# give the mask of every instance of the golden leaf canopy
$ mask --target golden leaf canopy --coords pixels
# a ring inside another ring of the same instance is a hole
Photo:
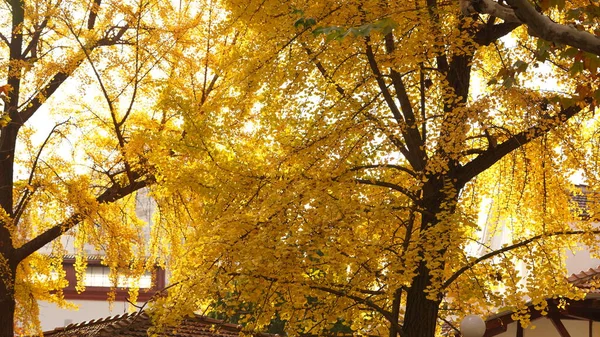
[[[61,235],[73,235],[79,254],[77,271],[85,273],[84,243],[90,243],[106,253],[105,263],[115,272],[129,266],[135,276],[157,263],[168,268],[170,287],[149,304],[156,322],[170,325],[195,310],[241,322],[249,332],[284,322],[287,333],[321,335],[342,329],[368,336],[434,337],[444,321],[455,321],[467,313],[488,314],[504,308],[514,309],[526,324],[528,300],[543,310],[549,297],[582,298],[582,293],[566,281],[564,251],[587,244],[596,255],[595,203],[588,201],[585,211],[572,197],[582,193],[571,178],[576,172],[585,177],[587,199],[593,200],[600,185],[597,105],[600,98],[597,55],[536,34],[529,22],[494,17],[468,3],[428,1],[223,1],[57,3],[48,7],[25,1],[21,37],[37,47],[39,61],[13,55],[3,69],[10,86],[0,94],[7,97],[2,137],[18,119],[36,111],[15,103],[19,98],[35,107],[48,106],[59,122],[42,146],[27,123],[19,130],[22,144],[12,165],[34,173],[12,183],[15,203],[3,201],[2,223],[12,238],[5,256],[8,276],[17,270],[17,308],[35,307],[30,298],[60,301],[61,283],[37,282],[33,275],[61,272],[59,255],[65,250],[58,242],[51,258],[32,252]],[[542,5],[539,13],[562,27],[580,18],[578,31],[593,35],[599,20],[586,1]],[[146,186],[157,206],[148,235],[145,222],[135,215],[135,192]],[[78,83],[76,94],[53,95],[56,76]],[[16,34],[9,29],[4,52],[13,52]],[[61,153],[70,141],[71,159]]]

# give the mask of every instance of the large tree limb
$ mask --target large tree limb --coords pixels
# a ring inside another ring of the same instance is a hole
[[[484,261],[499,255],[527,245],[540,239],[558,236],[569,235],[582,235],[588,232],[581,230],[572,230],[570,231],[566,231],[551,233],[545,233],[533,236],[527,239],[488,253],[483,255],[476,259],[468,263],[458,270],[443,283],[442,289],[444,289],[451,285],[456,279],[476,265]],[[600,230],[595,230],[591,232],[595,234],[600,234]]]
[[[417,201],[417,196],[411,191],[410,190],[396,184],[383,181],[374,180],[368,179],[355,179],[356,182],[360,184],[376,186],[388,188],[399,192],[405,195],[414,201]]]
[[[21,246],[21,247],[15,249],[13,257],[17,263],[21,261],[50,242],[62,235],[63,233],[77,225],[85,218],[85,214],[79,212],[70,216],[69,218],[62,222],[53,226]],[[126,186],[121,186],[117,184],[112,185],[96,198],[97,203],[108,203],[116,201],[140,189],[148,186],[155,181],[151,177],[130,183]]]
[[[421,148],[423,142],[418,134],[418,130],[414,130],[411,133],[411,125],[408,124],[395,102],[385,82],[384,77],[379,68],[371,45],[369,37],[365,38],[365,51],[369,65],[374,75],[385,101],[398,125],[408,149],[407,158],[413,169],[417,171],[423,170],[425,166],[424,157],[420,155],[423,151]]]
[[[98,12],[100,8],[101,4],[101,0],[94,0],[94,3],[92,4],[88,18],[87,29],[91,30],[94,28]]]
[[[16,115],[17,118],[13,118],[13,122],[22,125],[31,117],[48,98],[52,96],[55,92],[72,73],[86,58],[80,57],[80,59],[76,60],[74,66],[70,68],[70,71],[61,71],[55,74],[45,86],[36,94],[35,94],[25,106],[25,108]],[[109,37],[105,37],[97,41],[93,44],[84,48],[88,48],[86,52],[91,53],[96,47],[107,46],[117,44],[129,27],[127,26],[119,27],[119,28],[113,36]]]
[[[521,25],[521,23],[513,22],[505,22],[500,24],[490,25],[486,25],[475,33],[474,40],[477,44],[482,45],[488,45],[496,41],[500,38],[508,34]]]
[[[500,18],[508,23],[519,23],[527,26],[529,34],[552,42],[571,46],[587,52],[595,54],[600,56],[600,37],[585,31],[581,31],[572,26],[556,23],[546,16],[538,12],[530,2],[526,0],[506,0],[508,6],[502,5],[492,0],[461,0],[461,9],[464,15],[470,15],[478,13],[491,15]]]
[[[557,115],[547,117],[538,124],[519,133],[509,138],[497,146],[490,148],[465,165],[458,169],[457,176],[459,186],[462,186],[476,176],[490,167],[512,151],[549,132],[551,130],[566,122],[569,119],[581,111],[581,107],[575,105],[568,108],[562,109]]]

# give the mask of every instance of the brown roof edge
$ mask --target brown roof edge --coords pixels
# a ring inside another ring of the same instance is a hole
[[[586,281],[588,281],[595,278],[600,276],[600,266],[596,268],[591,268],[586,271],[582,271],[578,273],[574,273],[566,279],[572,284],[578,287],[585,286],[586,286]]]
[[[79,337],[98,336],[134,336],[130,334],[134,330],[138,332],[146,331],[150,325],[150,318],[146,312],[142,311],[96,319],[77,323],[70,324],[65,327],[60,327],[43,333],[44,336],[54,337],[75,336]],[[187,317],[183,319],[181,326],[175,327],[185,332],[180,336],[188,336],[191,329],[199,329],[198,333],[203,332],[202,336],[214,336],[206,334],[208,327],[214,326],[217,330],[213,333],[215,337],[228,336],[242,332],[243,326],[226,322],[196,314],[192,317]],[[276,337],[280,335],[264,333],[256,333],[252,336],[261,337]],[[180,334],[169,334],[169,336],[177,336]]]
[[[43,336],[51,336],[64,333],[69,330],[72,330],[84,327],[92,327],[100,325],[106,325],[120,321],[138,316],[148,316],[145,312],[137,312],[133,313],[127,313],[119,315],[112,316],[108,316],[103,318],[93,319],[88,321],[84,321],[76,323],[71,323],[64,327],[58,327],[52,330],[43,332]]]

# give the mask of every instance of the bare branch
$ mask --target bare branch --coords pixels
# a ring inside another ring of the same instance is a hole
[[[383,76],[379,68],[372,48],[368,36],[365,40],[366,54],[370,68],[375,76],[376,81],[381,91],[388,106],[400,128],[408,150],[407,155],[407,159],[415,170],[420,171],[424,168],[424,159],[421,155],[420,145],[422,141],[418,135],[418,130],[415,129],[416,133],[408,131],[411,127],[406,120],[398,108],[383,78]]]
[[[129,116],[133,108],[137,95],[140,81],[142,80],[139,75],[141,69],[140,60],[140,45],[139,41],[140,33],[141,17],[137,16],[136,20],[135,41],[135,67],[133,83],[133,92],[132,92],[128,108],[122,118],[115,126],[117,133],[120,133],[120,127],[125,123]],[[143,11],[140,7],[139,12]],[[98,76],[98,80],[100,83],[100,79]],[[101,0],[95,0],[99,2]],[[113,120],[114,123],[117,120]]]
[[[37,57],[37,52],[36,52],[39,41],[39,39],[43,30],[47,25],[49,20],[49,17],[45,17],[42,23],[37,27],[36,27],[33,35],[31,40],[25,50],[23,52],[21,56],[26,57],[27,54],[31,52],[32,53],[31,57]]]
[[[216,74],[212,77],[211,82],[210,82],[206,91],[206,95],[203,91],[201,98],[201,100],[200,104],[203,105],[210,94],[214,88],[214,86],[219,77],[220,76]]]
[[[323,77],[329,82],[334,85],[336,90],[342,97],[346,96],[345,90],[336,82],[333,79],[328,73],[320,61],[317,60],[316,56],[315,56],[311,58],[311,60],[315,65]],[[304,43],[302,45],[309,56],[312,56],[314,54],[312,50]]]
[[[13,119],[13,123],[17,123],[22,126],[39,108],[60,86],[85,59],[83,58],[76,60],[74,67],[70,67],[71,71],[61,71],[55,74],[51,79],[30,101],[22,111],[18,113],[19,119]],[[88,53],[100,46],[106,46],[114,44],[121,38],[128,28],[128,26],[119,27],[119,31],[112,37],[106,37],[97,41],[96,43],[87,47]]]
[[[23,195],[20,200],[15,210],[14,223],[18,223],[20,217],[23,212],[31,194],[34,193],[28,188],[31,186],[40,157],[45,147],[49,141],[51,137],[55,132],[57,128],[68,123],[70,120],[70,118],[65,121],[58,123],[53,127],[44,141],[40,147],[32,165],[27,184],[29,185],[25,190]]]

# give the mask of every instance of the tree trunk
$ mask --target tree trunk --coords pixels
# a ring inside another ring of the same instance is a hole
[[[425,265],[425,262],[420,262],[418,269],[418,274],[413,280],[413,282],[407,293],[406,311],[403,325],[404,337],[434,337],[436,328],[440,300],[433,301],[428,299],[425,291],[430,283],[431,279],[430,272]]]
[[[425,292],[431,284],[433,277],[430,270],[427,267],[427,261],[421,260],[416,270],[417,274],[414,278],[410,287],[407,291],[406,305],[403,326],[403,337],[434,337],[438,318],[439,306],[442,299],[441,295],[432,300],[427,298],[428,294]],[[423,193],[422,200],[426,200],[422,206],[430,212],[422,215],[420,230],[422,236],[430,229],[438,225],[440,220],[437,215],[443,212],[454,212],[457,197],[458,193],[452,193],[450,196],[443,193],[444,190],[451,191],[444,187],[444,181],[448,181],[448,177],[440,176],[430,178],[430,179],[423,187]],[[437,254],[444,256],[448,246],[441,246]],[[459,186],[454,186],[456,191],[460,190]],[[444,268],[443,262],[439,268]],[[447,206],[443,209],[442,204]],[[422,251],[420,255],[423,259]]]
[[[0,274],[1,279],[0,284],[0,337],[14,337],[14,317],[16,304],[14,294],[15,278],[16,268],[14,267],[2,266]],[[8,268],[10,272],[5,272]]]
[[[15,300],[14,293],[16,266],[13,255],[14,250],[11,237],[11,233],[4,222],[0,220],[0,337],[14,337],[14,322]],[[12,217],[13,213],[12,209],[13,205],[12,195],[13,187],[13,175],[14,149],[16,141],[17,128],[11,125],[2,129],[0,156],[0,206],[7,215]]]

